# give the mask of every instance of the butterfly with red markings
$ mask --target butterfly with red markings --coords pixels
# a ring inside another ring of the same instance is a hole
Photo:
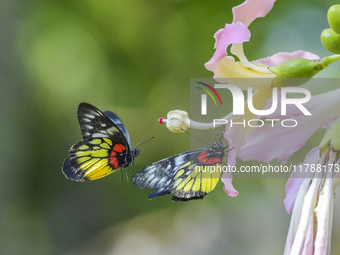
[[[83,139],[79,142],[71,146],[69,153],[69,157],[65,161],[62,168],[64,175],[70,180],[83,182],[84,181],[98,179],[104,177],[118,169],[122,169],[132,167],[135,157],[139,157],[139,150],[136,148],[131,148],[131,141],[130,136],[125,126],[117,115],[109,111],[103,112],[91,105],[86,103],[82,103],[78,105],[77,116]]]
[[[179,154],[156,162],[140,170],[133,176],[132,181],[137,187],[145,189],[157,189],[149,194],[146,198],[151,199],[158,196],[169,194],[173,194],[172,201],[187,201],[195,199],[201,199],[215,188],[220,177],[222,167],[218,167],[223,165],[223,159],[225,155],[225,151],[228,146],[224,147],[222,141],[223,133],[219,138],[208,147],[191,150]]]

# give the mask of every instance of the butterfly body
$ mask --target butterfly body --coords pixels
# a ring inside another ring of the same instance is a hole
[[[134,158],[139,156],[139,150],[136,148],[131,148],[131,142],[129,134],[125,126],[117,115],[109,111],[103,112],[91,105],[86,103],[81,103],[78,107],[77,116],[83,138],[84,139],[70,147],[69,154],[69,158],[65,160],[62,170],[66,178],[76,181],[82,181],[99,179],[119,169],[133,166]]]
[[[186,201],[194,199],[200,199],[213,190],[216,186],[220,176],[220,171],[212,171],[212,167],[220,166],[225,155],[225,148],[220,140],[217,140],[208,147],[188,151],[156,162],[140,170],[133,176],[132,181],[137,187],[148,189],[157,189],[149,194],[146,198],[151,199],[158,196],[169,194],[173,194],[172,201]]]

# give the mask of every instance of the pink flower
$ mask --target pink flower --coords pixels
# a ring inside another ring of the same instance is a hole
[[[258,109],[263,109],[266,105],[268,100],[271,96],[272,86],[272,80],[277,76],[269,70],[268,67],[280,65],[286,61],[293,58],[320,59],[317,55],[308,52],[300,51],[289,53],[282,52],[274,54],[273,56],[264,58],[250,62],[246,57],[243,51],[243,43],[250,40],[250,32],[247,27],[258,17],[263,17],[272,9],[275,0],[247,0],[239,6],[233,8],[233,20],[232,24],[226,24],[225,27],[219,30],[215,34],[215,52],[213,56],[205,65],[206,68],[214,73],[214,78],[221,82],[227,82],[232,79],[233,84],[244,90],[251,86],[255,92],[254,98],[257,102]],[[233,127],[227,129],[225,133],[225,137],[228,142],[230,147],[235,148],[228,153],[228,165],[235,165],[237,156],[241,153],[241,149],[246,143],[251,134],[255,131],[253,128]],[[230,173],[226,173],[221,177],[225,185],[224,189],[228,195],[237,195],[237,191],[233,187]],[[248,120],[257,116],[247,111],[244,116],[234,117],[233,120],[236,121],[241,118]],[[234,57],[227,55],[227,49],[231,44],[230,52],[239,58],[240,61],[235,61]],[[243,81],[246,79],[234,79],[236,78],[268,78],[266,79],[251,79],[251,83]]]
[[[302,254],[311,255],[316,254],[325,255],[330,254],[331,238],[333,214],[334,200],[334,174],[332,170],[339,163],[337,154],[333,149],[328,147],[328,149],[324,150],[321,156],[319,155],[320,151],[318,148],[313,148],[306,157],[304,162],[296,168],[296,172],[292,173],[290,178],[286,186],[286,193],[285,206],[288,212],[292,212],[291,220],[286,242],[284,255],[297,254]],[[320,171],[312,170],[315,167],[326,171]]]
[[[216,50],[213,56],[205,65],[206,68],[214,73],[214,78],[217,80],[221,80],[224,82],[228,79],[232,78],[275,78],[276,75],[267,69],[267,67],[279,65],[290,59],[295,58],[318,59],[318,56],[309,52],[299,51],[288,53],[281,52],[273,55],[273,56],[249,62],[243,51],[243,43],[250,41],[250,32],[248,28],[252,21],[259,17],[263,17],[272,9],[275,0],[247,0],[240,5],[233,8],[233,24],[226,24],[224,28],[218,30],[214,36],[216,41],[214,47]],[[261,83],[253,85],[254,90],[272,87],[271,86],[271,80],[269,79],[267,84],[263,84],[263,80]],[[241,61],[235,61],[234,57],[227,55],[227,48],[232,44],[230,51]]]

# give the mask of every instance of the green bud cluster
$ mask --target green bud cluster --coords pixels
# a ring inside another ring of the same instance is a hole
[[[329,51],[336,54],[340,54],[340,5],[334,5],[329,8],[327,15],[328,22],[330,26],[330,28],[324,30],[321,34],[321,41],[325,48]]]
[[[340,60],[340,55],[332,55],[321,59],[311,60],[300,58],[296,58],[288,60],[281,65],[272,67],[268,67],[269,70],[275,74],[276,74],[276,78],[272,81],[272,86],[280,88],[288,86],[300,86],[307,82],[315,75],[324,69],[330,64]],[[329,51],[336,54],[340,54],[340,5],[334,5],[330,7],[327,15],[328,21],[330,28],[324,30],[321,35],[321,40],[325,48]]]

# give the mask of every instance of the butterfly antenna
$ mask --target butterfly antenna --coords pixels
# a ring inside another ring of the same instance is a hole
[[[135,147],[136,148],[141,145],[146,143],[155,138],[154,136],[146,140],[145,139],[147,138],[143,138]]]
[[[210,145],[210,143],[208,143],[205,141],[204,141],[201,139],[193,135],[186,130],[185,131],[182,127],[181,130],[188,134],[192,137],[200,141],[205,144]]]

